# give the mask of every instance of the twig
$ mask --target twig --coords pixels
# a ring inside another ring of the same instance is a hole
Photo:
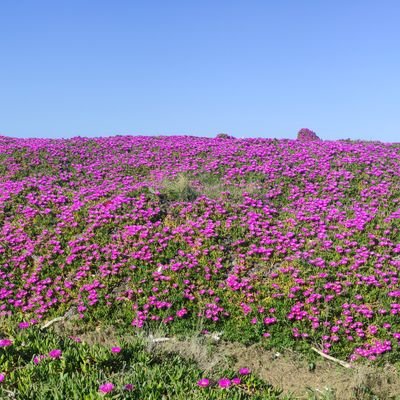
[[[342,366],[346,368],[352,368],[351,364],[328,355],[319,350],[314,347],[311,349],[323,357],[329,360],[337,363]]]
[[[61,321],[65,319],[65,316],[60,316],[62,317],[57,317],[52,320],[49,321],[41,327],[42,330],[47,328],[53,324],[53,323]]]
[[[151,343],[156,343],[168,341],[171,339],[169,338],[154,338],[150,340],[153,342]]]
[[[171,338],[163,337],[158,337],[158,338],[153,336],[151,333],[148,338],[151,343],[158,343],[167,341],[171,340]]]

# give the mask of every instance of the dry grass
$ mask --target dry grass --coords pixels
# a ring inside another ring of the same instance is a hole
[[[198,194],[192,185],[187,175],[183,174],[179,174],[175,179],[165,179],[162,183],[163,190],[162,188],[161,194],[164,195],[167,201],[191,201],[195,200],[198,196]]]

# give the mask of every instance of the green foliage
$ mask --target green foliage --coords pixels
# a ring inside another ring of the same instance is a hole
[[[128,341],[118,343],[121,349],[120,353],[113,353],[110,346],[95,344],[78,343],[71,339],[61,337],[50,331],[42,332],[36,327],[14,333],[13,345],[6,348],[0,348],[0,373],[5,374],[5,379],[0,385],[0,398],[10,398],[22,400],[75,399],[157,399],[262,399],[267,400],[282,399],[280,392],[253,376],[244,377],[241,384],[227,389],[221,389],[215,383],[207,388],[197,387],[197,381],[202,378],[202,372],[194,362],[184,360],[176,355],[159,355],[150,353],[146,348],[145,342],[138,338]],[[99,393],[99,385],[110,381],[115,387],[109,394]],[[59,349],[63,352],[59,358],[50,358],[47,353],[55,349]],[[230,379],[235,376],[234,371],[215,371]],[[133,385],[132,390],[127,390],[125,385]]]
[[[187,175],[183,174],[178,174],[177,178],[170,180],[164,180],[163,184],[163,188],[161,194],[165,196],[166,200],[171,202],[178,201],[191,201],[195,200],[198,196],[198,194],[191,184],[191,183]]]

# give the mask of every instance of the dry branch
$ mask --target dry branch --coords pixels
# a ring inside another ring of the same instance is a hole
[[[314,347],[312,347],[312,350],[316,352],[323,357],[340,365],[346,368],[352,368],[351,364],[328,355],[319,350]]]
[[[47,328],[53,324],[53,323],[61,321],[65,319],[65,316],[61,316],[63,317],[57,317],[52,320],[51,320],[44,324],[41,328],[42,330]]]

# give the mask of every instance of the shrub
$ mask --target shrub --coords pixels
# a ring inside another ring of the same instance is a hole
[[[297,135],[297,140],[306,141],[316,141],[321,140],[316,134],[315,132],[307,128],[304,128],[300,129]]]
[[[221,133],[217,134],[216,138],[223,139],[234,139],[236,138],[232,136],[225,133]]]

